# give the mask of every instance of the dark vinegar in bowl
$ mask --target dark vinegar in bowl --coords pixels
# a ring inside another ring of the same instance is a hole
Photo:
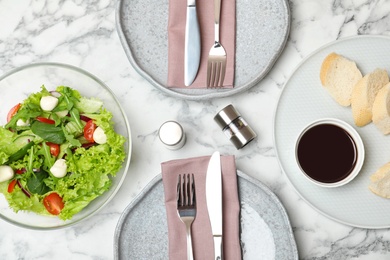
[[[334,183],[343,180],[353,171],[357,161],[358,154],[355,142],[349,133],[342,128],[336,125],[327,123],[315,125],[304,132],[298,141],[297,152],[297,157],[298,163],[303,171],[311,178],[319,182],[328,183]]]

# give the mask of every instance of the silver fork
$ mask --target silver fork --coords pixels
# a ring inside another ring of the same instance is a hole
[[[187,248],[187,259],[192,260],[193,258],[192,242],[191,227],[194,220],[196,216],[196,200],[194,174],[183,174],[183,176],[179,175],[178,179],[177,188],[177,208],[178,214],[181,220],[186,226]]]
[[[214,45],[211,47],[208,58],[207,79],[207,87],[210,88],[222,87],[225,76],[226,66],[226,52],[224,48],[221,44],[219,38],[220,13],[221,7],[221,0],[214,0],[214,16],[215,38]]]

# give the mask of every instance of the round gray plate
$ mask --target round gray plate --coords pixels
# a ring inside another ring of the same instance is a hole
[[[147,80],[154,86],[167,94],[180,98],[192,100],[201,100],[232,95],[251,88],[267,74],[274,64],[284,48],[290,29],[290,12],[287,0],[236,0],[236,52],[234,89],[202,89],[168,88],[166,86],[168,71],[168,34],[167,30],[168,22],[168,0],[120,0],[117,5],[116,16],[116,24],[119,36],[127,56],[133,67]]]
[[[242,249],[243,259],[270,259],[297,260],[298,256],[296,244],[294,238],[288,217],[283,206],[273,192],[267,187],[260,182],[239,171],[238,172],[239,198],[241,207],[240,220],[241,232],[240,236]],[[154,178],[135,200],[127,207],[120,218],[115,231],[114,242],[114,251],[115,259],[168,259],[168,232],[164,199],[164,191],[161,174]]]
[[[388,162],[390,157],[390,137],[382,134],[372,123],[362,127],[355,127],[350,107],[342,107],[333,100],[326,89],[322,87],[319,76],[322,62],[329,53],[335,52],[356,62],[363,76],[377,68],[383,68],[390,72],[390,37],[386,36],[361,35],[342,39],[330,43],[317,50],[301,62],[286,83],[279,101],[274,120],[274,139],[278,158],[282,168],[288,178],[301,197],[320,212],[328,217],[347,225],[363,228],[390,228],[390,201],[375,195],[368,188],[370,181],[370,176],[381,166]],[[308,181],[301,173],[295,159],[294,146],[300,131],[308,124],[317,119],[328,117],[338,118],[352,125],[362,138],[365,149],[365,160],[362,168],[357,177],[349,183],[341,187],[333,188],[326,188],[320,187]]]

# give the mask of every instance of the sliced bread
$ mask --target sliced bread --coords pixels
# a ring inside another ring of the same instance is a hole
[[[364,126],[372,121],[372,107],[376,96],[380,89],[384,87],[389,81],[389,77],[386,70],[382,69],[377,69],[372,72],[366,75],[361,79],[357,83],[354,87],[352,92],[351,101],[351,107],[354,121],[357,126]]]
[[[325,89],[327,89],[330,94],[334,100],[338,103],[343,106],[350,106],[351,102],[351,97],[353,88],[358,81],[362,78],[362,74],[358,68],[357,69],[356,63],[336,53],[330,53],[324,60],[321,67],[320,73],[320,77],[321,83]]]
[[[386,198],[390,198],[390,162],[380,167],[372,176],[371,174],[369,188],[374,194]]]
[[[390,133],[390,83],[388,83],[378,92],[373,103],[372,112],[372,120],[375,125],[382,133],[386,135]]]

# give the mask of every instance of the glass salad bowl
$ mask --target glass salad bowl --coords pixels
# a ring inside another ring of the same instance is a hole
[[[68,220],[63,220],[56,216],[52,215],[40,215],[32,212],[22,211],[15,212],[10,208],[8,203],[3,194],[0,192],[0,218],[18,226],[32,229],[45,230],[56,229],[70,226],[90,217],[96,213],[106,205],[115,195],[120,188],[126,176],[130,162],[131,152],[131,137],[129,123],[122,107],[112,91],[100,80],[93,75],[79,68],[65,64],[55,63],[36,63],[18,68],[0,77],[1,108],[0,109],[0,125],[3,126],[7,123],[7,117],[8,111],[18,103],[20,103],[33,93],[39,92],[43,84],[47,90],[54,90],[59,86],[67,86],[80,92],[81,96],[89,98],[99,98],[103,103],[103,107],[112,113],[115,132],[125,137],[126,141],[124,146],[126,155],[122,166],[115,176],[110,178],[112,182],[110,188],[101,195],[92,201],[78,213]]]

